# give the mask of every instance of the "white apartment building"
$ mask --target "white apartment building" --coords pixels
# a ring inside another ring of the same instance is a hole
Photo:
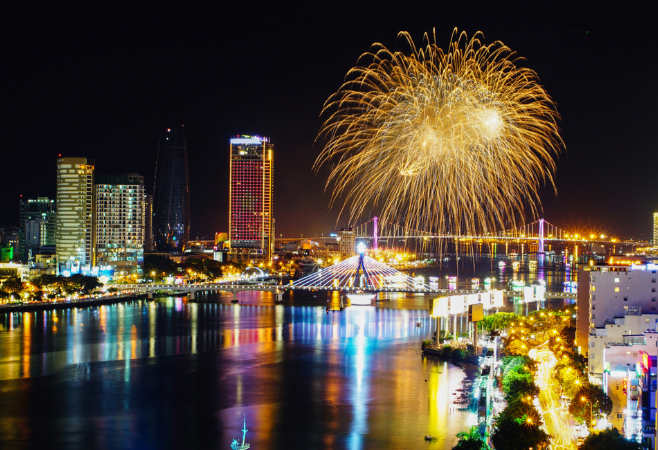
[[[144,256],[144,245],[146,233],[144,179],[139,174],[122,174],[114,176],[97,176],[95,189],[96,195],[95,208],[95,244],[97,264],[104,267],[111,266],[114,270],[115,276],[137,275],[142,273],[142,267]]]
[[[623,430],[627,439],[642,442],[650,448],[654,448],[655,442],[656,398],[656,356],[658,352],[658,332],[654,330],[649,330],[643,333],[625,336],[623,342],[609,344],[603,350],[603,364],[605,369],[603,375],[603,389],[611,399],[613,403],[613,409],[607,420],[617,429]]]
[[[603,327],[595,328],[593,333],[589,336],[589,358],[590,376],[598,378],[602,378],[605,370],[604,355],[605,350],[613,346],[620,346],[637,345],[646,341],[643,333],[648,331],[655,332],[658,322],[658,313],[650,314],[643,314],[640,306],[627,306],[620,315],[607,320]]]
[[[94,164],[86,158],[57,158],[57,187],[55,233],[55,242],[59,261],[62,270],[79,270],[81,266],[91,266],[95,265],[93,216],[94,208]]]
[[[616,317],[625,317],[624,311],[631,307],[641,307],[641,312],[648,314],[658,313],[657,293],[658,283],[658,265],[652,264],[635,264],[627,265],[593,266],[590,271],[589,335],[595,334],[595,329],[604,327],[606,323]]]

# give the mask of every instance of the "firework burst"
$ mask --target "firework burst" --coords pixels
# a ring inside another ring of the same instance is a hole
[[[349,213],[351,223],[372,207],[385,222],[400,224],[406,228],[440,234],[486,233],[512,226],[527,213],[535,216],[539,207],[538,189],[545,182],[553,187],[554,158],[563,146],[557,123],[559,117],[554,103],[539,82],[536,72],[516,65],[519,60],[509,48],[500,42],[483,45],[481,32],[469,39],[465,33],[454,30],[447,53],[436,44],[436,36],[425,35],[426,46],[417,49],[409,34],[404,32],[399,35],[410,47],[409,55],[390,51],[381,44],[374,44],[371,50],[360,57],[356,66],[349,71],[343,84],[325,103],[322,114],[326,118],[318,137],[327,141],[316,161],[314,169],[331,164],[332,168],[326,187],[332,190],[331,204],[344,197],[341,213]]]

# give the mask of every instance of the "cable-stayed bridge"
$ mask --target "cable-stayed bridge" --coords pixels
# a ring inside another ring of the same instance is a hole
[[[353,227],[357,239],[368,240],[372,241],[372,248],[377,249],[381,241],[414,239],[425,240],[467,241],[485,243],[509,243],[513,242],[522,243],[533,243],[537,245],[537,252],[544,253],[546,244],[556,243],[568,244],[605,244],[614,247],[619,245],[624,246],[632,246],[645,245],[644,243],[628,240],[622,240],[600,233],[592,233],[567,231],[541,218],[531,223],[525,224],[509,230],[489,232],[474,235],[464,234],[434,234],[430,232],[412,229],[401,225],[384,221],[375,217],[364,223]]]

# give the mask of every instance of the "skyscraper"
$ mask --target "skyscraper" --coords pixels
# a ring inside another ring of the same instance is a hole
[[[230,140],[229,225],[229,240],[230,248],[229,259],[236,261],[271,261],[274,240],[271,234],[273,221],[272,217],[273,146],[267,138],[243,135]]]
[[[653,244],[654,246],[658,246],[658,212],[655,212],[653,216]]]
[[[141,274],[144,255],[145,225],[144,177],[136,174],[123,174],[114,176],[96,176],[95,196],[95,239],[96,261],[98,266],[112,266],[115,274],[120,276],[127,275]]]
[[[21,261],[26,262],[31,252],[34,255],[42,247],[50,247],[53,251],[55,247],[55,201],[51,200],[46,197],[39,197],[36,199],[20,199],[19,224],[19,256]]]
[[[94,211],[94,162],[85,158],[57,158],[57,185],[55,239],[58,258],[61,270],[70,270],[75,273],[83,266],[95,266],[93,217]]]
[[[153,195],[144,195],[145,211],[145,227],[144,250],[146,252],[153,252]]]
[[[155,250],[159,252],[182,252],[189,240],[190,224],[190,203],[188,157],[183,126],[168,129],[160,141],[157,156],[154,189],[153,212],[153,233]]]

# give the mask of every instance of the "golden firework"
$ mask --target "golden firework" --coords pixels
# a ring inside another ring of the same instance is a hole
[[[563,145],[557,124],[559,117],[553,101],[539,83],[536,73],[530,69],[516,66],[519,60],[509,48],[499,41],[487,45],[481,44],[482,34],[478,32],[471,38],[455,29],[446,53],[426,34],[424,47],[416,48],[410,35],[404,31],[398,35],[410,46],[410,55],[390,51],[378,42],[359,58],[357,65],[349,71],[343,84],[325,103],[322,114],[326,119],[317,138],[326,140],[326,145],[313,166],[316,171],[325,164],[333,164],[326,188],[333,186],[331,204],[344,197],[341,213],[349,212],[351,222],[362,216],[366,208],[376,210],[383,221],[438,235],[475,234],[510,228],[527,212],[535,216],[539,207],[538,190],[542,183],[553,185],[554,159]]]

